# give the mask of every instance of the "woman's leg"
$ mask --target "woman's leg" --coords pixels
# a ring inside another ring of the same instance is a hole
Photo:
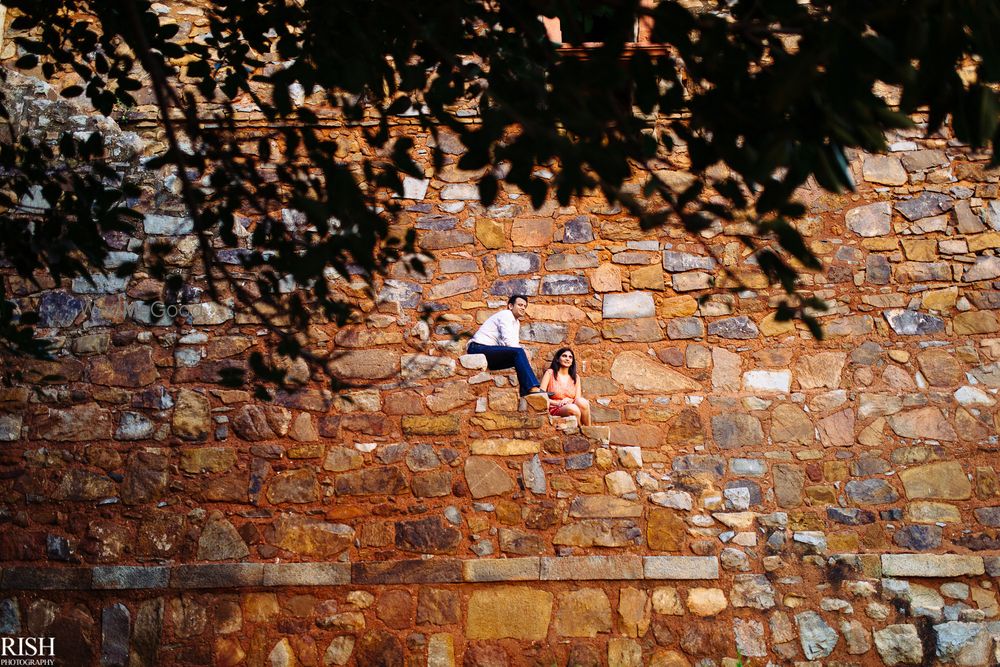
[[[559,407],[554,413],[558,416],[565,417],[572,416],[576,417],[579,421],[581,417],[581,409],[574,404],[569,404],[564,406]]]
[[[580,423],[584,426],[591,426],[591,417],[590,404],[588,400],[582,397],[575,400],[574,407],[577,407],[580,413]]]

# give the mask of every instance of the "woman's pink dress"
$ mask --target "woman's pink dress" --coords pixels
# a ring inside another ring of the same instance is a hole
[[[562,376],[555,373],[548,389],[552,394],[551,401],[559,401],[568,398],[576,398],[576,382],[568,375]],[[558,406],[553,404],[549,406],[549,414],[556,417],[558,412],[563,406]]]

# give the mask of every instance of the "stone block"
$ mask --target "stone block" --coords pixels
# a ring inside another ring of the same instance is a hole
[[[800,643],[807,659],[812,660],[829,656],[835,648],[839,640],[839,634],[815,611],[806,611],[795,615],[795,622],[799,632]]]
[[[597,253],[593,251],[589,251],[577,254],[563,252],[561,253],[554,253],[547,258],[545,262],[545,267],[547,271],[562,271],[580,269],[599,268],[599,261]]]
[[[921,312],[901,309],[890,309],[882,312],[890,327],[899,335],[928,335],[942,333],[945,328],[944,322],[941,318]]]
[[[954,202],[949,196],[938,192],[925,191],[910,199],[897,203],[895,207],[907,220],[914,221],[929,217],[936,216],[948,211],[954,206]]]
[[[471,559],[463,561],[463,577],[466,582],[521,581],[531,581],[540,579],[540,559],[536,557],[526,557],[524,558],[489,559]]]
[[[366,585],[430,583],[455,583],[463,581],[462,560],[446,559],[416,560],[407,560],[356,562],[351,564],[351,579],[353,584]]]
[[[534,641],[543,640],[547,635],[552,612],[553,596],[551,592],[518,586],[504,586],[473,591],[469,599],[465,628],[466,638],[474,640],[503,639],[507,638]]]
[[[750,370],[743,373],[743,389],[748,392],[777,393],[789,393],[791,384],[791,372],[787,370]]]
[[[671,285],[674,291],[679,292],[685,292],[709,289],[713,285],[714,279],[713,275],[702,271],[690,271],[688,272],[673,274],[671,280]]]
[[[879,655],[886,665],[916,665],[923,664],[923,650],[922,641],[915,625],[909,624],[896,624],[874,631],[873,636],[875,645]]]
[[[471,274],[462,276],[434,285],[429,291],[427,297],[430,300],[440,300],[475,291],[479,288],[479,281],[477,276]]]
[[[479,456],[514,456],[534,454],[540,452],[540,442],[533,440],[506,438],[474,439],[470,444],[470,453]]]
[[[95,566],[92,572],[92,587],[96,589],[117,590],[164,588],[169,584],[170,574],[170,568],[166,566]]]
[[[404,435],[415,436],[440,435],[452,435],[460,433],[460,418],[458,414],[434,415],[433,416],[415,415],[405,415],[400,419]]]
[[[90,441],[111,439],[113,425],[110,411],[101,408],[95,404],[85,404],[64,409],[49,408],[47,413],[36,425],[33,435],[40,439],[58,441]]]
[[[477,217],[475,227],[475,238],[485,247],[491,249],[497,249],[503,247],[506,242],[503,221],[482,217]]]
[[[885,554],[881,555],[882,573],[884,577],[916,577],[951,578],[982,575],[985,571],[983,558],[979,556],[944,554]]]
[[[610,496],[598,496],[579,496],[572,501],[569,511],[569,516],[576,518],[640,518],[643,514],[643,506],[638,503]]]
[[[347,563],[334,563],[312,562],[310,563],[263,563],[263,570],[262,585],[278,587],[293,586],[336,586],[351,583],[351,565]]]
[[[664,250],[662,262],[663,269],[672,273],[680,273],[695,270],[714,271],[716,267],[716,262],[712,257],[668,250]]]
[[[680,317],[671,319],[667,323],[667,335],[670,339],[675,340],[702,338],[705,334],[705,329],[701,318],[693,317]]]
[[[549,245],[553,239],[553,222],[549,219],[518,218],[514,221],[511,233],[511,241],[515,247],[540,248]]]
[[[476,499],[497,495],[505,494],[514,490],[514,484],[504,468],[492,460],[481,457],[469,457],[465,463],[465,475],[467,484],[472,497]]]
[[[611,372],[612,377],[627,393],[667,393],[700,391],[702,388],[700,384],[679,372],[642,353],[629,351],[619,354],[612,363]]]
[[[554,620],[554,627],[557,635],[564,637],[594,638],[601,633],[611,632],[612,624],[610,603],[606,593],[599,588],[584,588],[560,594],[557,601],[558,610]]]
[[[700,617],[711,617],[716,615],[725,609],[728,605],[724,591],[717,588],[711,588],[696,587],[689,589],[686,601],[686,605],[691,613]]]
[[[90,568],[82,567],[47,567],[15,566],[2,569],[2,584],[0,588],[11,590],[85,590],[91,588],[92,576]]]
[[[610,293],[604,295],[603,300],[602,317],[606,319],[631,319],[655,317],[655,306],[652,295],[647,292],[630,292],[628,293]]]
[[[427,653],[427,667],[454,667],[455,663],[455,653],[454,640],[451,634],[442,633],[431,634],[428,644]]]
[[[645,579],[668,580],[713,580],[719,578],[719,566],[718,559],[714,557],[700,556],[644,556],[643,561],[643,573]]]
[[[954,429],[946,419],[939,408],[931,406],[894,414],[888,417],[887,422],[892,430],[899,436],[905,438],[926,438],[947,441],[957,441],[957,435]]]
[[[495,256],[498,274],[504,276],[535,273],[538,272],[541,266],[540,256],[536,253],[530,252],[522,252],[520,253],[499,253]]]
[[[467,183],[449,183],[442,188],[440,195],[441,199],[446,201],[453,200],[458,200],[479,201],[479,192],[478,188],[475,184]]]
[[[331,373],[339,377],[354,379],[384,379],[396,375],[400,370],[400,357],[398,353],[385,350],[351,350],[338,354],[329,364]]]
[[[172,568],[169,585],[173,588],[181,588],[206,589],[231,587],[236,588],[260,586],[263,582],[263,563],[233,563],[225,564],[180,565]]]
[[[727,318],[711,322],[708,326],[708,334],[722,338],[744,340],[753,339],[759,337],[759,330],[753,320],[744,315],[735,317]]]
[[[541,557],[540,579],[552,581],[563,580],[634,580],[643,578],[643,564],[640,556],[615,556]]]
[[[891,223],[892,211],[892,206],[890,202],[878,202],[850,209],[845,216],[845,220],[849,229],[862,237],[872,237],[886,235],[892,231]]]
[[[594,236],[592,224],[587,216],[579,216],[566,222],[564,226],[563,237],[562,242],[567,244],[588,243],[594,240]]]
[[[174,236],[180,236],[190,234],[194,231],[193,219],[189,217],[180,217],[157,214],[145,214],[143,222],[143,226],[145,233],[151,235]]]
[[[900,471],[899,476],[908,499],[930,499],[959,500],[971,498],[972,492],[972,486],[961,465],[958,461],[948,461],[928,464]]]
[[[522,343],[529,343],[533,342],[551,344],[560,344],[566,339],[568,332],[568,326],[564,324],[557,324],[542,322],[530,322],[520,327],[520,337]]]
[[[401,376],[405,381],[413,382],[446,378],[455,374],[455,360],[450,358],[419,354],[404,354],[401,358]]]
[[[869,155],[864,157],[862,172],[864,180],[877,184],[897,186],[907,184],[907,174],[899,158],[893,156]]]
[[[630,320],[607,320],[602,323],[601,335],[607,340],[618,342],[651,342],[663,340],[663,331],[658,321],[654,318],[639,318]]]

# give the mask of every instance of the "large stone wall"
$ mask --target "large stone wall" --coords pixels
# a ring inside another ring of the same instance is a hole
[[[248,354],[265,346],[260,324],[230,303],[210,303],[200,290],[193,238],[167,178],[137,169],[134,156],[157,149],[156,131],[139,123],[139,136],[110,127],[123,168],[143,179],[145,222],[134,238],[114,238],[114,262],[139,260],[134,277],[34,286],[7,276],[23,308],[40,311],[42,332],[58,345],[55,362],[6,358],[0,401],[0,635],[56,636],[63,664],[142,665],[721,665],[743,653],[753,664],[822,661],[826,664],[989,664],[997,655],[1000,491],[996,460],[1000,379],[1000,206],[999,173],[945,135],[899,134],[886,157],[855,156],[856,195],[802,192],[811,210],[800,227],[827,269],[805,276],[805,291],[828,302],[824,342],[772,315],[778,292],[765,284],[733,229],[719,227],[692,239],[672,227],[647,233],[598,198],[534,209],[514,191],[484,210],[468,175],[453,166],[460,148],[446,138],[444,172],[407,181],[404,221],[434,255],[424,276],[394,266],[370,303],[349,279],[337,287],[361,301],[362,321],[350,327],[314,326],[314,346],[339,353],[338,373],[363,386],[334,396],[307,372],[270,402],[217,382],[221,370],[246,368]],[[530,295],[529,321],[521,331],[539,372],[559,345],[574,346],[596,417],[592,428],[534,413],[519,401],[511,372],[491,373],[453,335],[471,331],[514,292]],[[153,320],[144,304],[161,286],[143,272],[142,255],[154,241],[173,245],[167,262],[187,278],[189,304],[177,320]],[[94,121],[30,81],[19,92],[15,118],[27,126],[84,130]],[[666,169],[682,182],[683,152]],[[352,128],[329,129],[351,146]],[[439,316],[429,325],[419,318],[425,305]],[[747,288],[732,294],[733,272]]]

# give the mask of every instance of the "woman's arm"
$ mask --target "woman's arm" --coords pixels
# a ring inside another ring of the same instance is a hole
[[[539,386],[541,391],[549,391],[549,386],[551,381],[553,377],[553,373],[551,369],[547,369],[544,373]]]
[[[582,377],[578,372],[575,384],[575,395],[573,398],[574,401],[582,397]]]

